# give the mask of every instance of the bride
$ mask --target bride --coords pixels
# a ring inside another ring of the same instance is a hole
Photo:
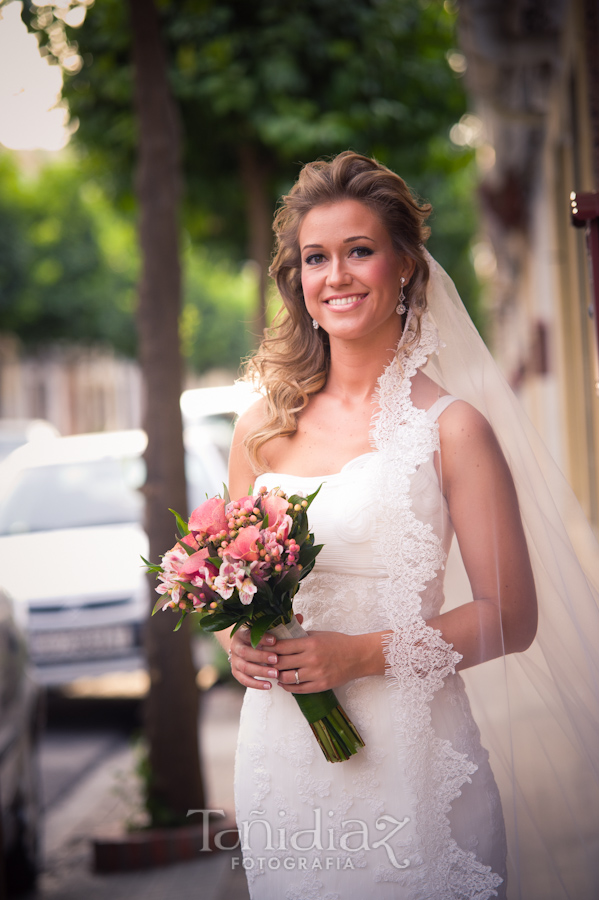
[[[281,641],[268,634],[254,650],[245,631],[224,639],[235,678],[247,688],[241,720],[236,768],[237,819],[251,896],[257,900],[345,900],[349,898],[489,898],[522,895],[521,865],[507,855],[513,809],[501,810],[517,793],[513,761],[502,768],[506,732],[513,742],[512,722],[499,714],[496,685],[508,682],[507,656],[536,648],[538,591],[543,625],[543,581],[530,525],[521,513],[531,498],[518,482],[526,467],[490,424],[494,421],[518,431],[508,412],[512,399],[489,362],[446,276],[424,249],[430,206],[417,204],[401,178],[374,161],[348,151],[331,160],[307,165],[275,218],[277,251],[271,271],[286,308],[251,363],[265,394],[238,422],[230,463],[230,496],[244,496],[249,485],[309,493],[323,485],[310,510],[310,525],[323,549],[293,604],[309,636]],[[348,761],[332,765],[324,759],[291,695],[333,689],[365,740],[365,747]],[[490,669],[493,685],[481,705],[489,736],[485,749],[460,672]],[[446,564],[452,543],[468,578],[452,608],[443,607]],[[511,790],[500,792],[489,761],[489,743]]]

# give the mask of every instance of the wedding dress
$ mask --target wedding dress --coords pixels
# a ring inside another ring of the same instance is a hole
[[[427,411],[411,406],[409,377],[435,347],[434,331],[424,331],[417,353],[400,367],[392,364],[379,381],[380,410],[373,432],[374,450],[347,463],[337,474],[311,478],[272,473],[259,476],[255,485],[309,494],[323,485],[309,512],[316,541],[324,544],[313,573],[304,581],[294,603],[294,611],[303,613],[305,630],[350,632],[393,631],[386,647],[387,676],[356,679],[335,692],[366,743],[354,758],[334,765],[326,761],[292,696],[275,686],[269,691],[247,690],[241,719],[236,769],[237,820],[252,899],[267,900],[346,900],[350,898],[486,898],[505,895],[506,842],[500,798],[456,664],[460,657],[424,621],[439,614],[443,601],[444,566],[453,531],[432,458],[439,445],[437,419],[455,398],[443,396]],[[396,515],[381,529],[380,518],[391,505]],[[416,651],[406,666],[406,646]]]
[[[399,352],[380,379],[371,453],[355,459],[336,474],[312,479],[274,473],[259,476],[255,485],[309,492],[324,483],[310,510],[310,526],[323,549],[310,576],[303,581],[294,602],[307,630],[386,631],[387,676],[358,679],[335,691],[365,740],[365,747],[345,763],[327,763],[291,695],[274,685],[270,691],[247,690],[242,713],[235,773],[238,824],[252,900],[409,900],[483,900],[495,896],[516,900],[597,900],[599,885],[599,548],[570,490],[492,360],[445,272],[429,257],[431,272],[421,338],[410,352]],[[448,607],[473,599],[432,460],[439,446],[437,418],[455,396],[474,405],[492,425],[514,478],[539,601],[539,628],[531,648],[455,673],[458,655],[425,621]],[[419,367],[449,395],[426,411],[411,405],[410,380]]]

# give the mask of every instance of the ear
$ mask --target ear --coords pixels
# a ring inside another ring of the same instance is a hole
[[[404,277],[406,282],[406,286],[408,285],[414,273],[415,267],[416,264],[414,260],[408,257],[404,257],[401,264],[400,272],[400,276]]]

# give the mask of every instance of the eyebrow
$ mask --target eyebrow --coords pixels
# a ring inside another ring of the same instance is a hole
[[[366,240],[374,243],[374,239],[370,237],[363,235],[357,235],[355,236],[351,236],[343,240],[344,244],[353,242],[359,240]],[[318,244],[305,244],[301,251],[308,249],[320,249],[324,245]]]

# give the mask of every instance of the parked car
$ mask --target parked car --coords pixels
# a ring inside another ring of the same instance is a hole
[[[40,791],[38,773],[37,747],[42,723],[41,691],[33,679],[29,663],[24,630],[16,617],[12,601],[6,591],[0,588],[0,849],[8,889],[11,893],[24,892],[35,884],[39,863]]]
[[[3,418],[0,422],[0,461],[8,456],[14,449],[28,442],[46,441],[59,435],[58,430],[49,422],[43,419]]]
[[[184,390],[180,399],[181,410],[187,434],[196,431],[209,438],[220,450],[224,460],[227,461],[233,432],[233,424],[236,417],[242,413],[261,396],[248,382],[239,381],[232,384]]]
[[[142,430],[58,437],[42,449],[28,444],[13,453],[5,463],[7,484],[0,488],[0,572],[13,597],[27,607],[30,650],[41,683],[57,686],[81,677],[91,677],[113,671],[130,671],[143,666],[142,630],[149,606],[148,586],[140,557],[148,554],[147,539],[142,527],[145,466],[142,456],[148,439]],[[190,509],[221,489],[227,473],[217,447],[194,434],[187,440],[186,469]],[[0,486],[4,470],[0,466]]]

